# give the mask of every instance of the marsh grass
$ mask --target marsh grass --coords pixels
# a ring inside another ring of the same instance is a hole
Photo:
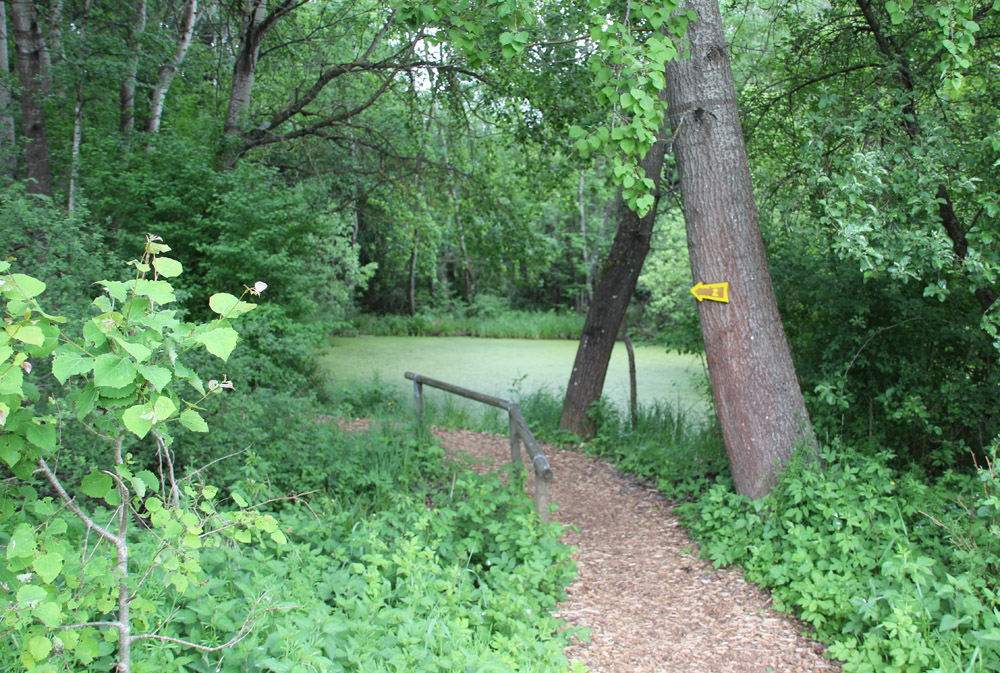
[[[582,331],[584,317],[571,313],[550,311],[538,312],[505,309],[486,315],[475,314],[462,310],[445,313],[419,313],[414,316],[361,314],[354,319],[348,332],[374,336],[468,336],[498,338],[555,339],[577,339]]]

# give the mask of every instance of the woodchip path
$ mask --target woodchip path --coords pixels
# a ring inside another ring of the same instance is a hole
[[[576,642],[565,651],[568,659],[584,663],[595,673],[791,673],[840,671],[840,665],[823,657],[823,647],[803,634],[802,623],[771,609],[768,594],[743,579],[737,569],[716,569],[697,557],[697,547],[680,525],[675,511],[656,492],[617,472],[606,463],[576,452],[543,447],[556,476],[549,493],[559,508],[552,518],[579,530],[565,535],[565,541],[576,547],[577,578],[567,589],[568,597],[557,613],[571,625],[590,629],[590,642]],[[509,441],[506,437],[461,431],[434,430],[448,451],[464,452],[488,466],[509,460]]]

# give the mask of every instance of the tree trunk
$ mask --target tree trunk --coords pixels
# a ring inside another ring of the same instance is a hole
[[[8,55],[8,47],[5,4],[0,1],[0,175],[12,178],[16,177],[16,145],[15,126],[12,105],[11,83]]]
[[[609,255],[597,280],[568,385],[560,421],[560,428],[584,437],[592,437],[596,429],[595,422],[587,415],[591,405],[598,401],[602,392],[608,365],[618,332],[650,246],[653,226],[659,198],[660,177],[666,148],[662,136],[647,153],[640,164],[645,176],[654,181],[654,190],[657,200],[647,214],[641,218],[631,209],[624,209]]]
[[[160,126],[165,98],[171,83],[185,57],[193,37],[195,25],[199,17],[197,0],[187,0],[182,10],[183,14],[175,49],[172,59],[163,65],[159,70],[157,83],[150,95],[150,110],[146,129],[148,134],[152,135],[158,132]]]
[[[38,23],[33,2],[29,0],[10,0],[11,18],[17,53],[18,74],[21,91],[22,124],[25,141],[25,160],[29,182],[27,189],[29,193],[52,195],[52,180],[43,103],[46,89],[52,89],[46,82],[47,78],[43,65],[44,44]]]
[[[585,172],[581,171],[579,177],[577,199],[578,204],[579,226],[581,237],[581,251],[586,269],[585,284],[586,282],[586,304],[589,306],[593,296],[593,284],[594,278],[593,271],[594,267],[588,246],[586,224],[586,205],[584,200],[585,184]]]
[[[781,467],[799,446],[814,446],[815,442],[774,296],[758,219],[744,140],[738,116],[733,78],[717,0],[688,0],[686,6],[697,11],[698,20],[689,24],[690,58],[666,64],[666,86],[694,282],[729,283],[730,303],[700,302],[699,313],[714,397],[737,491],[755,498],[765,495],[775,483]]]
[[[135,120],[135,97],[136,81],[141,51],[140,44],[141,37],[145,30],[147,16],[146,5],[146,0],[134,0],[130,38],[130,45],[132,52],[127,63],[127,72],[120,86],[119,105],[119,130],[124,137],[129,138],[134,130]]]
[[[409,305],[409,312],[412,317],[416,312],[416,280],[418,259],[419,241],[419,234],[415,229],[413,237],[413,244],[410,262],[408,295]]]
[[[628,332],[627,321],[627,317],[622,319],[621,336],[627,351],[629,380],[629,401],[630,423],[635,426],[638,409],[636,361],[633,345]]]
[[[236,55],[229,101],[225,119],[224,131],[228,135],[234,135],[241,131],[250,107],[251,96],[259,54],[260,44],[268,25],[266,21],[267,13],[267,0],[246,0],[240,45]]]
[[[76,205],[76,194],[79,181],[79,166],[80,150],[82,142],[83,111],[84,101],[83,95],[84,89],[84,81],[81,77],[77,84],[76,102],[74,108],[74,119],[70,166],[70,177],[67,198],[67,212],[74,212]]]

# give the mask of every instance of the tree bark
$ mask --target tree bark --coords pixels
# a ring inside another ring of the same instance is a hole
[[[127,72],[120,86],[119,99],[119,129],[121,134],[127,138],[131,137],[135,124],[135,97],[136,81],[141,51],[140,44],[141,37],[145,30],[147,15],[146,0],[134,0],[130,36],[130,44],[132,52],[127,63]]]
[[[25,139],[25,159],[29,193],[52,195],[52,181],[44,109],[43,105],[46,90],[51,90],[51,86],[46,84],[48,74],[43,68],[43,56],[46,52],[33,2],[29,0],[10,0],[11,18],[17,54],[18,77],[21,89],[21,103],[23,135]]]
[[[15,125],[12,106],[11,80],[9,67],[5,4],[0,1],[0,174],[12,178],[16,177],[16,146]]]
[[[775,483],[782,466],[800,446],[816,446],[774,296],[753,194],[747,155],[736,104],[736,93],[717,0],[688,0],[686,7],[697,11],[698,20],[689,25],[690,58],[666,64],[666,88],[694,282],[729,283],[730,303],[703,301],[698,306],[715,403],[737,490],[754,498],[764,496]]]
[[[609,255],[596,282],[567,389],[560,421],[560,428],[586,438],[593,436],[596,430],[595,422],[587,415],[591,405],[598,401],[602,392],[608,365],[617,335],[649,249],[659,197],[660,178],[666,147],[661,133],[660,138],[647,153],[640,164],[645,176],[653,180],[656,202],[643,218],[630,209],[624,209]]]
[[[413,242],[409,270],[409,285],[408,292],[409,310],[410,316],[414,316],[416,312],[416,281],[419,245],[419,232],[414,229]]]
[[[293,3],[289,0],[285,0],[269,15],[267,11],[267,0],[246,0],[240,36],[240,44],[235,60],[229,102],[226,114],[224,130],[227,135],[234,135],[241,131],[248,115],[260,48],[263,38],[281,15],[288,11]]]
[[[174,53],[171,60],[160,67],[157,83],[150,95],[150,108],[146,131],[151,135],[157,133],[160,127],[165,98],[171,83],[185,57],[192,40],[195,26],[199,17],[197,0],[187,0],[182,10],[182,18]]]

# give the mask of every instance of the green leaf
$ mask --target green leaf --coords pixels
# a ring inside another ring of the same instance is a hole
[[[140,376],[146,379],[156,391],[163,391],[172,379],[172,375],[169,369],[161,366],[151,365],[137,364],[136,367]]]
[[[160,483],[156,475],[152,472],[148,470],[142,470],[135,476],[140,479],[151,489],[159,489]]]
[[[166,281],[139,279],[135,281],[135,294],[139,296],[144,296],[159,304],[164,304],[176,301],[172,286]]]
[[[195,341],[203,344],[210,353],[226,361],[236,345],[238,338],[238,333],[230,327],[216,327],[210,331],[196,336]]]
[[[153,425],[153,412],[149,405],[145,404],[139,404],[126,409],[122,414],[122,423],[126,429],[134,434],[141,439],[145,437]]]
[[[8,366],[6,371],[0,368],[0,394],[14,394],[19,396],[23,396],[23,370],[18,366]]]
[[[96,318],[85,323],[83,329],[84,345],[88,345],[98,347],[106,343],[107,339]]]
[[[94,369],[94,358],[72,345],[65,345],[57,349],[52,365],[52,373],[60,383],[64,384],[71,376],[88,373]]]
[[[60,605],[49,601],[45,601],[38,604],[31,613],[49,628],[54,628],[60,625],[62,620],[62,611]]]
[[[97,390],[93,383],[88,382],[74,398],[74,407],[76,411],[77,417],[81,420],[95,408],[98,397]]]
[[[56,450],[57,432],[55,425],[48,423],[34,423],[28,426],[26,434],[27,441],[48,452]]]
[[[101,472],[93,471],[82,480],[81,487],[81,491],[87,495],[96,498],[102,498],[106,499],[113,486],[113,481],[110,476]]]
[[[35,558],[32,564],[32,568],[45,583],[52,583],[59,574],[62,568],[64,560],[60,554],[54,553],[46,553]]]
[[[168,277],[175,277],[181,275],[183,268],[181,263],[174,259],[167,257],[156,257],[153,261],[153,266],[159,276]]]
[[[225,317],[233,317],[250,311],[258,306],[255,304],[241,301],[233,295],[226,293],[216,293],[209,298],[209,305],[211,310]]]
[[[7,327],[4,330],[13,338],[24,343],[40,346],[44,344],[44,334],[42,330],[39,326],[22,323],[18,323]]]
[[[180,423],[185,427],[195,432],[209,432],[209,427],[200,414],[193,410],[189,409],[180,414]]]
[[[100,280],[97,284],[103,286],[110,297],[118,301],[123,302],[127,299],[129,286],[125,283],[117,281]]]
[[[137,370],[131,361],[113,353],[106,353],[96,358],[94,365],[94,384],[100,387],[122,388],[134,381]]]
[[[16,599],[19,604],[30,605],[38,603],[44,600],[47,596],[45,589],[40,586],[32,584],[28,584],[21,587],[16,594]]]
[[[75,649],[75,655],[84,665],[88,665],[100,655],[100,649],[98,641],[91,637],[83,637]]]
[[[44,282],[38,280],[30,276],[18,273],[14,273],[5,278],[0,279],[0,290],[9,299],[25,299],[37,296],[44,292],[46,286]]]
[[[30,558],[36,553],[36,546],[33,527],[25,523],[21,523],[15,529],[8,543],[6,557],[9,560],[16,558]]]
[[[37,663],[44,662],[48,657],[52,649],[52,643],[46,636],[33,636],[28,642],[28,650]]]
[[[130,341],[116,334],[111,334],[111,339],[115,342],[138,362],[142,362],[149,358],[152,352],[149,348],[141,344]]]
[[[171,398],[165,395],[161,395],[154,401],[153,409],[155,416],[155,422],[161,422],[170,418],[175,413],[177,409],[176,405]]]
[[[0,433],[0,457],[11,469],[20,459],[22,453],[26,447],[26,443],[23,437],[9,432]]]

